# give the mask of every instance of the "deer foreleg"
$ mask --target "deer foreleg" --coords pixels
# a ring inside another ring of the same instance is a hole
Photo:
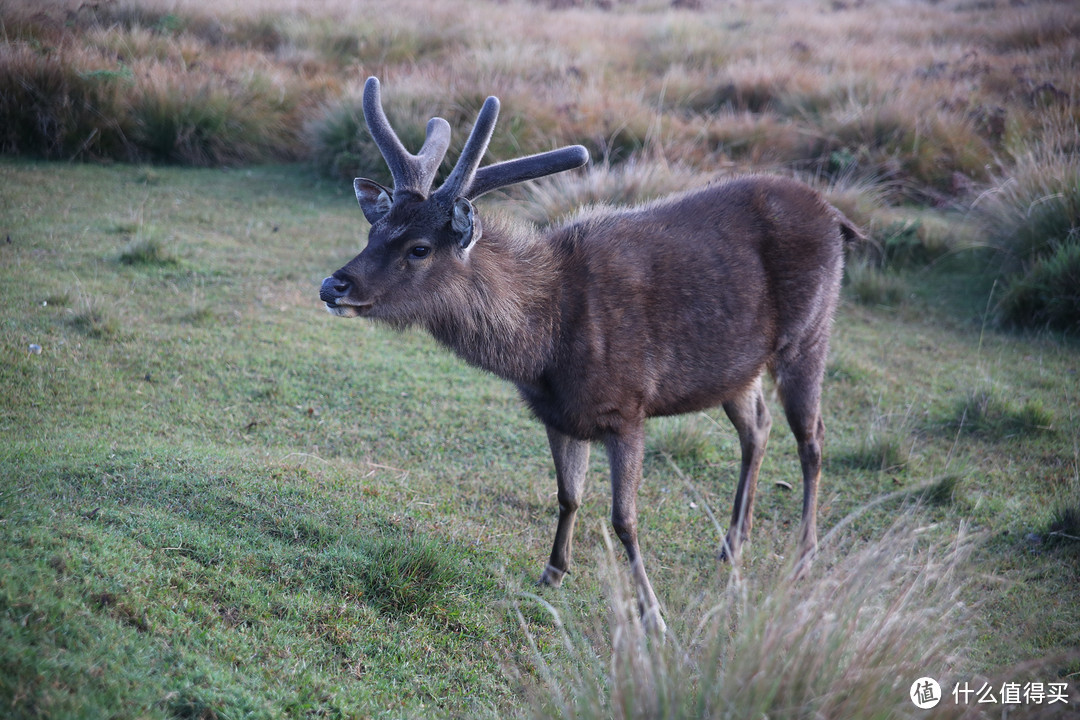
[[[548,426],[548,438],[555,467],[558,487],[559,519],[550,559],[540,579],[540,583],[552,586],[559,586],[570,565],[573,532],[578,509],[582,499],[590,449],[588,442],[573,439]]]

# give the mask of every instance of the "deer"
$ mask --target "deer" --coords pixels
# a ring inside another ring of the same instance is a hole
[[[637,500],[644,462],[646,419],[722,408],[738,433],[741,461],[730,523],[718,557],[735,562],[752,528],[755,493],[772,422],[763,388],[763,375],[769,373],[797,444],[802,477],[801,562],[810,562],[817,548],[817,498],[825,430],[820,405],[829,341],[840,291],[846,245],[866,235],[816,191],[800,181],[777,175],[749,174],[631,207],[593,206],[545,229],[476,209],[475,200],[490,191],[581,167],[590,161],[586,147],[575,145],[481,166],[501,107],[497,97],[487,97],[453,168],[438,189],[431,189],[450,142],[450,124],[438,116],[429,120],[423,145],[415,156],[404,147],[384,114],[379,79],[370,77],[364,87],[362,108],[367,126],[391,173],[393,188],[360,177],[354,180],[355,197],[370,226],[366,248],[321,283],[320,298],[332,316],[368,318],[394,328],[420,327],[467,362],[514,384],[528,409],[544,425],[555,470],[559,511],[553,546],[538,583],[558,588],[569,570],[575,521],[582,499],[592,443],[604,445],[610,470],[611,526],[624,547],[643,624],[663,634],[666,629],[659,602],[648,577],[639,544]]]

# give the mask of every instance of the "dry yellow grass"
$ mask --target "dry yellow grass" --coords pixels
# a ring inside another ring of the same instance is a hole
[[[3,7],[5,43],[33,41],[61,48],[82,47],[88,56],[71,60],[82,69],[130,68],[136,87],[163,68],[175,76],[214,77],[241,87],[256,81],[298,107],[284,118],[295,126],[317,114],[319,105],[354,91],[355,80],[376,73],[387,83],[387,103],[412,102],[446,113],[471,110],[476,99],[492,93],[503,98],[512,138],[502,152],[580,140],[620,161],[642,147],[650,133],[668,159],[707,169],[733,159],[746,164],[822,169],[847,158],[874,170],[884,169],[933,190],[951,192],[962,178],[985,180],[986,166],[1021,150],[1052,126],[1075,131],[1080,21],[1065,3],[1045,2],[1017,8],[1006,2],[849,4],[829,2],[702,2],[702,10],[676,10],[661,2],[627,2],[554,10],[545,2],[454,1],[432,5],[409,0],[392,4],[336,1],[313,6],[288,0],[210,2],[206,0],[146,0],[135,5],[59,3],[6,2]]]

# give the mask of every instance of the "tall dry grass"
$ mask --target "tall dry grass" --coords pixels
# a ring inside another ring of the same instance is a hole
[[[312,154],[332,172],[351,142],[322,119],[348,113],[355,102],[353,80],[378,73],[392,89],[422,77],[425,94],[387,92],[387,107],[425,105],[445,114],[463,113],[490,92],[502,97],[507,113],[492,155],[543,149],[562,142],[585,142],[598,155],[616,163],[630,158],[653,138],[663,145],[666,160],[704,169],[731,162],[832,172],[856,162],[869,172],[891,172],[922,192],[949,193],[965,178],[985,179],[986,167],[1002,149],[1027,142],[1042,130],[1043,105],[1063,105],[1074,115],[1076,20],[1059,3],[1041,3],[1019,10],[993,2],[974,9],[958,2],[849,7],[824,3],[697,3],[699,10],[675,10],[667,3],[642,1],[552,9],[545,3],[460,1],[429,7],[414,0],[393,4],[330,2],[308,9],[288,0],[211,3],[202,0],[41,4],[9,0],[1,6],[6,45],[64,57],[74,74],[117,72],[128,76],[120,100],[159,93],[163,84],[182,100],[200,86],[214,99],[214,82],[237,89],[235,125],[266,136],[238,152],[257,161],[272,152]],[[124,102],[102,105],[103,114],[123,117],[127,108]],[[22,78],[19,63],[8,61],[1,71]],[[293,145],[307,123],[306,147]],[[265,125],[255,125],[250,116],[267,117]],[[35,151],[29,139],[18,150]],[[254,68],[262,80],[246,77]]]
[[[670,618],[671,631],[663,641],[649,635],[640,624],[632,589],[610,544],[605,565],[610,603],[607,628],[594,631],[574,625],[559,608],[532,596],[521,602],[537,603],[553,617],[563,643],[548,654],[533,649],[544,684],[533,688],[536,716],[568,718],[733,718],[925,718],[909,699],[909,688],[917,678],[932,676],[948,691],[964,673],[966,643],[977,630],[971,609],[961,599],[971,539],[962,526],[949,547],[928,545],[914,515],[907,514],[882,538],[868,544],[832,535],[822,543],[822,553],[810,577],[793,582],[789,565],[743,574],[733,569],[726,584],[706,593]],[[934,717],[960,717],[966,709],[942,703]]]
[[[0,49],[0,149],[5,153],[59,159],[147,160],[206,166],[295,159],[301,155],[298,123],[313,90],[263,52],[203,15],[184,17],[148,7],[110,3],[70,10],[59,4],[34,8],[18,2],[1,5],[4,42]]]

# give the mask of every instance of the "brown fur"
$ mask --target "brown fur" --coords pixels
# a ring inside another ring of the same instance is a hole
[[[662,629],[658,603],[645,572],[638,545],[636,499],[644,450],[644,422],[649,417],[684,413],[722,405],[739,433],[743,460],[724,556],[735,556],[750,530],[757,477],[771,422],[760,384],[764,371],[772,372],[798,445],[804,484],[801,555],[808,560],[816,546],[816,495],[824,430],[819,408],[829,337],[841,281],[845,241],[863,237],[857,228],[809,187],[790,179],[751,175],[628,209],[592,208],[563,226],[539,233],[535,228],[472,215],[452,228],[449,208],[423,196],[395,198],[390,210],[375,220],[365,251],[323,283],[322,297],[336,314],[362,314],[397,326],[417,324],[466,360],[514,383],[533,413],[547,428],[559,486],[560,517],[552,553],[541,582],[558,585],[568,568],[574,521],[581,497],[590,441],[605,443],[612,472],[612,522],[630,557],[645,618]],[[411,254],[418,243],[430,249],[421,260]]]

